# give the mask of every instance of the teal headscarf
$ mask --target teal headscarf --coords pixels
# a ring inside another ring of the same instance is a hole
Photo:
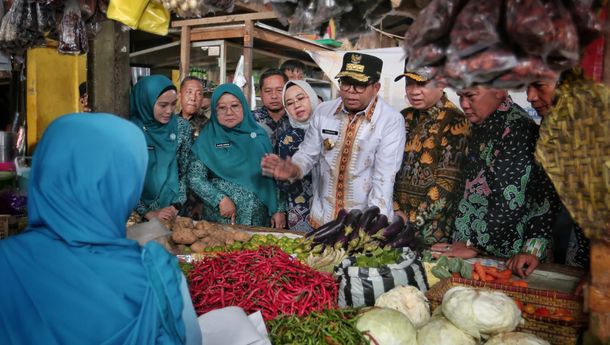
[[[270,216],[278,210],[275,180],[263,176],[260,164],[264,154],[272,152],[272,145],[264,129],[256,123],[243,94],[240,88],[233,84],[222,84],[212,93],[210,122],[203,128],[200,135],[192,148],[193,153],[216,175],[223,179],[239,185],[252,192],[267,206]],[[216,107],[221,96],[227,93],[239,99],[243,109],[243,122],[232,128],[226,128],[218,122]]]
[[[132,89],[130,100],[131,121],[141,128],[144,133],[148,147],[148,167],[143,191],[140,199],[146,206],[158,201],[159,207],[165,207],[170,205],[179,193],[179,175],[177,157],[177,150],[178,144],[177,119],[173,115],[167,124],[160,123],[154,117],[154,105],[159,96],[168,90],[177,90],[167,77],[160,75],[152,75],[140,79]]]
[[[126,221],[137,202],[142,189],[147,161],[145,139],[140,130],[130,122],[110,114],[73,114],[61,117],[50,124],[36,148],[29,180],[28,197],[28,229],[22,234],[0,241],[0,276],[6,284],[0,296],[0,339],[7,344],[180,344],[185,342],[185,327],[181,316],[183,301],[179,289],[181,278],[176,259],[154,242],[142,248],[135,241],[126,239]]]

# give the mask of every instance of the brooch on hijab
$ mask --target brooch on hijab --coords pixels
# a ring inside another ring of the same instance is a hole
[[[175,133],[171,133],[169,136],[169,139],[172,141],[176,140],[176,135]]]
[[[330,138],[326,138],[323,142],[324,148],[327,152],[328,151],[334,148],[335,144]]]
[[[257,137],[257,133],[255,132],[251,132],[250,135],[251,138],[254,139]]]

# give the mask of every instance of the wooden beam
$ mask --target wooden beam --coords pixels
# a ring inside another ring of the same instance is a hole
[[[208,29],[195,29],[191,31],[190,39],[194,42],[195,41],[218,40],[232,38],[240,38],[244,36],[244,26],[242,26],[231,28],[218,29],[213,27]]]
[[[242,9],[253,12],[261,12],[270,11],[274,8],[269,4],[264,5],[257,2],[252,2],[251,0],[248,4],[243,1],[236,1],[235,0],[234,5],[236,9]]]
[[[254,37],[265,41],[271,43],[279,45],[287,48],[305,51],[305,50],[314,51],[322,51],[331,50],[331,49],[322,47],[315,44],[312,44],[295,38],[270,31],[256,27],[254,29]]]
[[[250,20],[245,21],[244,42],[243,52],[244,60],[244,75],[246,79],[246,84],[244,88],[244,93],[247,100],[250,100],[250,94],[254,87],[254,85],[251,85],[252,77],[253,43],[254,39],[253,37],[254,29],[253,22]],[[251,104],[250,106],[251,108],[255,105]]]
[[[223,24],[239,22],[245,22],[246,20],[257,21],[255,20],[276,19],[278,15],[273,11],[267,11],[263,12],[231,15],[219,16],[204,18],[175,21],[171,23],[172,27],[177,27],[198,26],[216,24]]]
[[[181,81],[187,76],[189,71],[191,42],[191,27],[187,26],[181,28],[180,56],[180,79]]]

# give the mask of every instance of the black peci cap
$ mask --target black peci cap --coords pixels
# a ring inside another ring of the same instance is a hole
[[[365,83],[371,80],[379,80],[381,75],[383,61],[377,57],[365,54],[353,52],[344,53],[343,62],[340,73],[334,78],[340,78],[344,77],[351,78],[359,82]]]

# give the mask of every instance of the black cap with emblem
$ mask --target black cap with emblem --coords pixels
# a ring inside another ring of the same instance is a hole
[[[344,78],[344,77],[353,79],[358,82],[365,83],[372,81],[377,81],[380,79],[383,63],[383,61],[379,58],[371,55],[353,52],[346,52],[343,57],[343,62],[340,73],[334,78]]]
[[[422,83],[432,80],[437,74],[437,69],[433,67],[423,67],[415,69],[408,69],[408,59],[405,62],[404,70],[403,74],[396,77],[394,81],[398,81],[404,77],[411,79],[417,82]]]

